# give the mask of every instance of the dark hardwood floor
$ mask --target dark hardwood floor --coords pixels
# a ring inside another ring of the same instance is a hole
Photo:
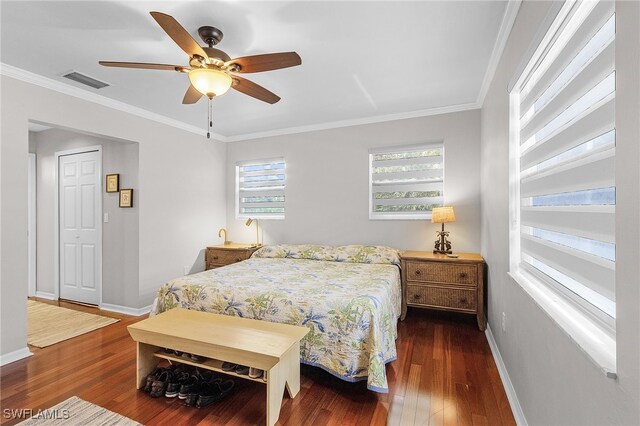
[[[278,424],[285,425],[454,425],[511,425],[515,424],[500,378],[484,334],[476,328],[474,317],[443,314],[410,309],[406,320],[399,324],[398,359],[386,366],[391,391],[386,395],[367,391],[365,382],[351,383],[344,382],[317,368],[302,365],[301,390],[295,399],[284,399]],[[265,421],[265,385],[237,379],[235,393],[223,402],[201,409],[183,406],[181,400],[164,398],[153,399],[143,392],[135,389],[135,345],[127,333],[126,326],[142,319],[98,311],[97,309],[61,302],[61,306],[121,318],[120,322],[43,349],[31,348],[35,355],[0,368],[0,403],[2,410],[25,408],[34,410],[48,408],[74,395],[147,425],[262,425]],[[9,425],[21,421],[3,416],[0,423]]]

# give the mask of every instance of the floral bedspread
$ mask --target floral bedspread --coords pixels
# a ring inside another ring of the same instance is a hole
[[[401,290],[399,268],[396,264],[357,263],[304,259],[261,257],[255,255],[251,259],[228,266],[178,278],[167,283],[161,288],[152,308],[152,315],[177,307],[309,327],[310,331],[301,342],[301,362],[322,368],[347,381],[367,380],[368,388],[378,392],[388,392],[385,364],[396,359],[397,322],[401,309]]]

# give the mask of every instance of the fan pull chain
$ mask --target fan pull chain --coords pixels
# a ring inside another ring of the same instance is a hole
[[[210,97],[208,100],[208,124],[207,139],[210,139],[211,136],[210,131],[212,127],[212,100]]]

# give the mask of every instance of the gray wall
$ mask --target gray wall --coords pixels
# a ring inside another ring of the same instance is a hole
[[[434,141],[445,141],[445,203],[455,206],[457,222],[446,225],[455,251],[479,251],[480,247],[480,140],[480,111],[470,111],[334,129],[230,143],[227,154],[227,223],[232,241],[255,242],[255,228],[248,229],[242,220],[235,219],[235,164],[239,161],[279,157],[285,157],[287,170],[286,197],[286,216],[284,220],[261,220],[265,243],[372,244],[388,245],[401,249],[432,249],[438,225],[425,220],[369,220],[368,153],[369,148],[406,145]]]
[[[139,210],[137,201],[139,152],[137,143],[110,140],[57,129],[29,133],[30,151],[36,154],[37,174],[37,291],[53,294],[55,282],[55,197],[56,193],[55,164],[55,152],[97,145],[102,146],[102,161],[103,183],[105,174],[120,173],[120,188],[134,188],[134,201],[133,208],[118,208],[118,194],[102,192],[103,204],[103,213],[109,214],[109,223],[103,223],[102,259],[102,299],[103,303],[125,306],[138,306],[139,293],[138,288],[139,264]]]
[[[482,109],[482,253],[488,263],[489,277],[488,301],[489,307],[488,320],[528,423],[534,425],[571,425],[640,424],[640,352],[640,335],[638,331],[640,303],[638,280],[640,219],[638,215],[640,178],[638,171],[640,130],[638,125],[640,92],[638,75],[640,36],[640,2],[616,2],[617,24],[616,48],[617,88],[616,112],[617,146],[616,172],[617,176],[617,239],[616,286],[617,312],[617,358],[618,380],[609,379],[530,297],[507,274],[509,266],[509,211],[508,202],[509,174],[509,109],[507,87],[548,10],[549,2],[524,1],[521,8]],[[507,315],[506,332],[501,331],[500,323],[502,311]]]
[[[6,354],[26,348],[27,249],[27,186],[28,120],[35,121],[66,129],[74,129],[81,133],[131,141],[139,143],[139,179],[135,198],[139,211],[139,259],[138,304],[130,308],[139,308],[150,304],[158,288],[166,281],[182,274],[186,265],[194,271],[204,268],[201,254],[204,246],[220,242],[214,231],[225,223],[225,145],[164,124],[8,77],[2,75],[0,169],[0,250],[2,254],[0,268],[0,354]]]

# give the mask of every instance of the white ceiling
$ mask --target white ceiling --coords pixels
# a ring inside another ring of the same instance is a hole
[[[224,1],[143,2],[139,1],[41,1],[3,1],[1,17],[1,62],[204,129],[206,125],[206,102],[188,106],[180,104],[189,81],[186,75],[168,71],[132,70],[100,67],[97,60],[106,60],[187,64],[187,57],[161,29],[147,12],[155,10],[171,14],[198,40],[197,28],[204,25],[214,25],[224,31],[224,38],[218,46],[232,57],[283,51],[297,51],[303,59],[302,66],[257,74],[242,75],[282,96],[280,103],[269,105],[232,90],[213,101],[214,131],[234,140],[245,135],[343,121],[374,120],[378,117],[477,103],[505,11],[507,1],[425,1],[421,2],[375,1],[334,2],[330,1],[249,2],[228,0]],[[73,69],[109,83],[110,87],[97,90],[64,79],[59,75]]]

